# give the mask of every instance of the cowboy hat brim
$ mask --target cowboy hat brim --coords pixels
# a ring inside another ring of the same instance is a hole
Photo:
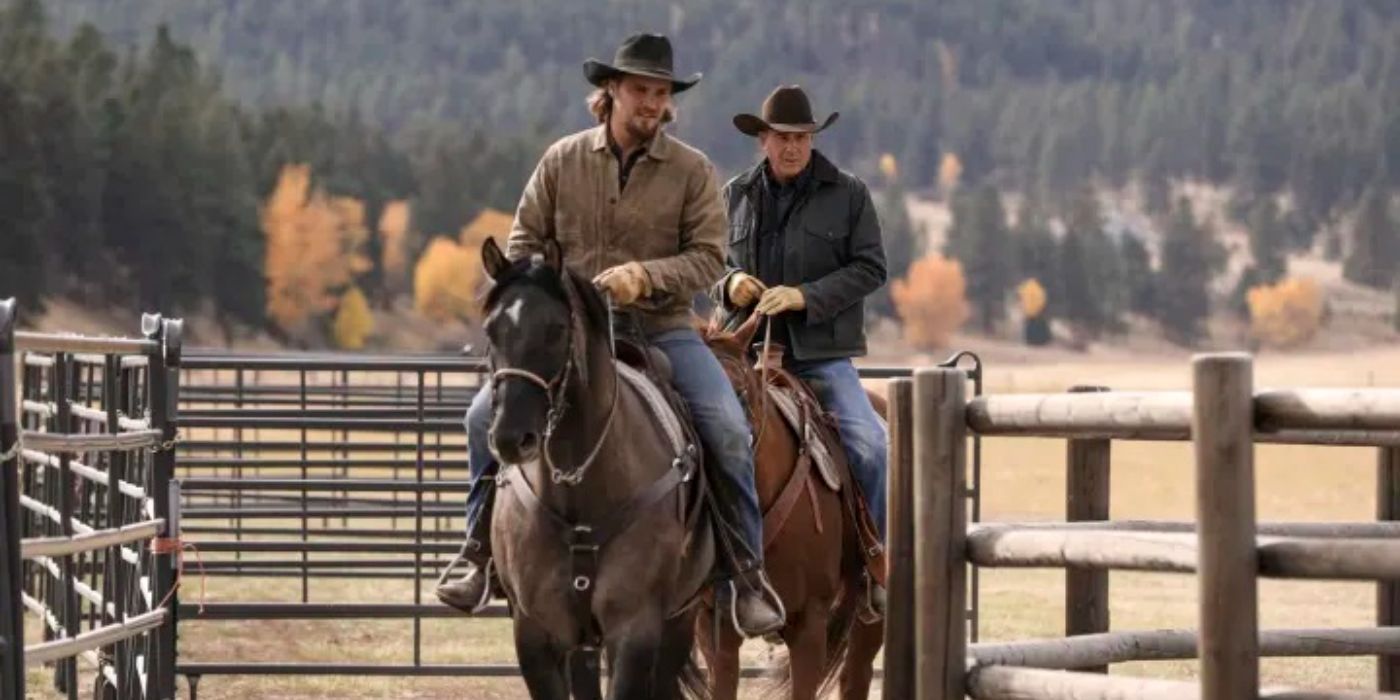
[[[839,116],[839,112],[833,112],[821,123],[788,124],[782,123],[769,123],[756,115],[743,113],[733,116],[733,123],[738,130],[749,136],[757,136],[767,130],[790,133],[808,133],[815,134],[825,129],[833,124]]]
[[[678,94],[696,85],[702,79],[702,73],[697,72],[686,78],[682,79],[669,74],[641,69],[627,68],[620,68],[595,59],[589,59],[583,63],[584,74],[589,83],[600,88],[609,79],[622,75],[633,75],[668,80],[672,83],[672,94]]]

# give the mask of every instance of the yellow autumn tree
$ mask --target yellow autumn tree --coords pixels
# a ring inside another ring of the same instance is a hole
[[[414,275],[414,297],[415,309],[425,316],[436,321],[459,319],[479,320],[478,291],[484,274],[479,247],[461,245],[447,238],[437,237],[429,245],[416,265]]]
[[[897,160],[893,154],[889,153],[885,153],[880,157],[879,164],[879,169],[887,182],[894,182],[898,177],[898,165]]]
[[[369,268],[370,262],[361,252],[368,235],[364,222],[364,206],[352,198],[328,196],[312,187],[310,167],[306,165],[286,165],[280,172],[277,184],[261,211],[261,225],[266,239],[264,272],[267,280],[267,313],[274,323],[285,331],[296,331],[313,318],[328,314],[336,308],[341,294],[356,274]]]
[[[1246,295],[1250,314],[1252,335],[1265,345],[1282,348],[1297,346],[1312,338],[1320,328],[1323,314],[1323,295],[1319,285],[1310,278],[1300,277],[1289,277],[1274,285],[1262,285],[1250,289]]]
[[[409,202],[402,200],[392,200],[385,205],[378,226],[382,250],[382,258],[386,287],[391,290],[403,289],[407,275],[408,264],[406,247],[411,213]]]
[[[961,264],[935,253],[924,257],[911,265],[907,277],[893,282],[891,292],[897,313],[903,322],[905,339],[914,347],[931,350],[946,347],[952,335],[970,317],[970,308],[966,298],[966,282]]]
[[[1020,308],[1024,317],[1030,319],[1038,317],[1045,309],[1047,302],[1046,292],[1037,279],[1031,278],[1022,282],[1016,290]]]
[[[333,333],[336,344],[341,349],[354,350],[363,349],[366,340],[374,331],[374,317],[366,298],[359,288],[352,286],[342,295],[333,325]]]

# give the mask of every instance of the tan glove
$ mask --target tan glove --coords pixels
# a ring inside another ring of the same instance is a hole
[[[765,315],[774,315],[788,311],[797,311],[805,308],[805,299],[801,290],[797,287],[785,286],[778,286],[767,289],[762,295],[756,308],[756,312]]]
[[[735,272],[729,278],[726,284],[726,296],[731,304],[741,308],[753,305],[768,288],[757,277],[741,272]]]
[[[643,297],[648,296],[652,293],[652,285],[648,272],[639,262],[633,261],[606,269],[593,279],[593,283],[608,294],[616,304],[623,305],[630,304]]]

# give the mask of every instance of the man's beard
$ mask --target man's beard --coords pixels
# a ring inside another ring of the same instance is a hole
[[[626,127],[629,134],[633,139],[643,143],[651,140],[656,134],[660,127],[660,120],[645,121],[639,117],[635,117],[626,121]]]

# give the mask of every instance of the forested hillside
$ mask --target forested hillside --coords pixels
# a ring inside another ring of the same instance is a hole
[[[754,107],[779,82],[799,82],[813,92],[818,105],[842,111],[847,119],[823,139],[840,157],[873,166],[875,155],[893,152],[912,183],[931,184],[939,152],[957,152],[970,179],[994,172],[1003,186],[1069,191],[1093,173],[1118,182],[1139,170],[1157,177],[1183,176],[1242,181],[1261,189],[1293,188],[1315,215],[1358,193],[1371,181],[1400,182],[1400,141],[1400,4],[1386,0],[1243,2],[1232,0],[954,0],[780,0],[655,2],[651,0],[477,0],[473,2],[384,2],[380,0],[68,0],[52,4],[56,25],[67,33],[88,20],[125,44],[142,44],[161,21],[223,73],[237,95],[262,105],[319,103],[395,130],[443,121],[510,134],[535,125],[553,133],[585,123],[579,62],[588,55],[607,59],[623,34],[642,28],[669,32],[676,40],[681,70],[704,70],[707,81],[684,100],[683,133],[731,169],[746,163],[752,150],[729,126],[729,114]]]
[[[406,289],[386,267],[383,213],[392,202],[408,202],[412,213],[399,255],[415,261],[434,235],[453,236],[485,207],[508,210],[546,140],[587,123],[580,60],[609,57],[622,36],[641,29],[668,32],[677,44],[679,71],[705,71],[702,86],[682,97],[678,131],[731,173],[753,160],[753,145],[731,128],[730,114],[751,109],[780,81],[804,84],[820,109],[844,114],[818,145],[879,187],[897,274],[918,257],[898,195],[905,189],[953,196],[954,238],[943,252],[961,262],[977,322],[993,329],[1018,279],[1039,279],[1053,315],[1111,331],[1118,313],[1160,313],[1155,297],[1186,304],[1163,269],[1181,264],[1208,278],[1222,270],[1213,234],[1173,199],[1171,183],[1190,180],[1230,187],[1233,216],[1253,233],[1254,263],[1233,299],[1242,309],[1248,289],[1286,276],[1274,258],[1311,245],[1316,231],[1347,227],[1330,245],[1356,282],[1388,289],[1400,256],[1391,197],[1400,182],[1400,3],[1387,0],[1244,2],[1225,0],[777,0],[656,2],[637,0],[476,0],[469,2],[354,0],[12,0],[0,19],[0,207],[12,213],[0,221],[0,293],[82,295],[95,300],[135,295],[142,306],[175,311],[209,306],[223,318],[277,327],[274,296],[299,288],[269,281],[273,232],[320,225],[345,253],[344,270],[297,302],[328,315],[353,286],[378,307]],[[1163,244],[1105,241],[1103,220],[1084,192],[1139,187]],[[298,164],[307,166],[306,205],[280,224],[266,220],[275,186]],[[1088,287],[1071,280],[1077,263],[1110,271]],[[1163,324],[1185,342],[1197,336],[1200,318]],[[993,241],[1013,239],[1022,253],[1002,263],[985,259],[1009,250]],[[1020,194],[1015,226],[999,198],[1005,191]]]

